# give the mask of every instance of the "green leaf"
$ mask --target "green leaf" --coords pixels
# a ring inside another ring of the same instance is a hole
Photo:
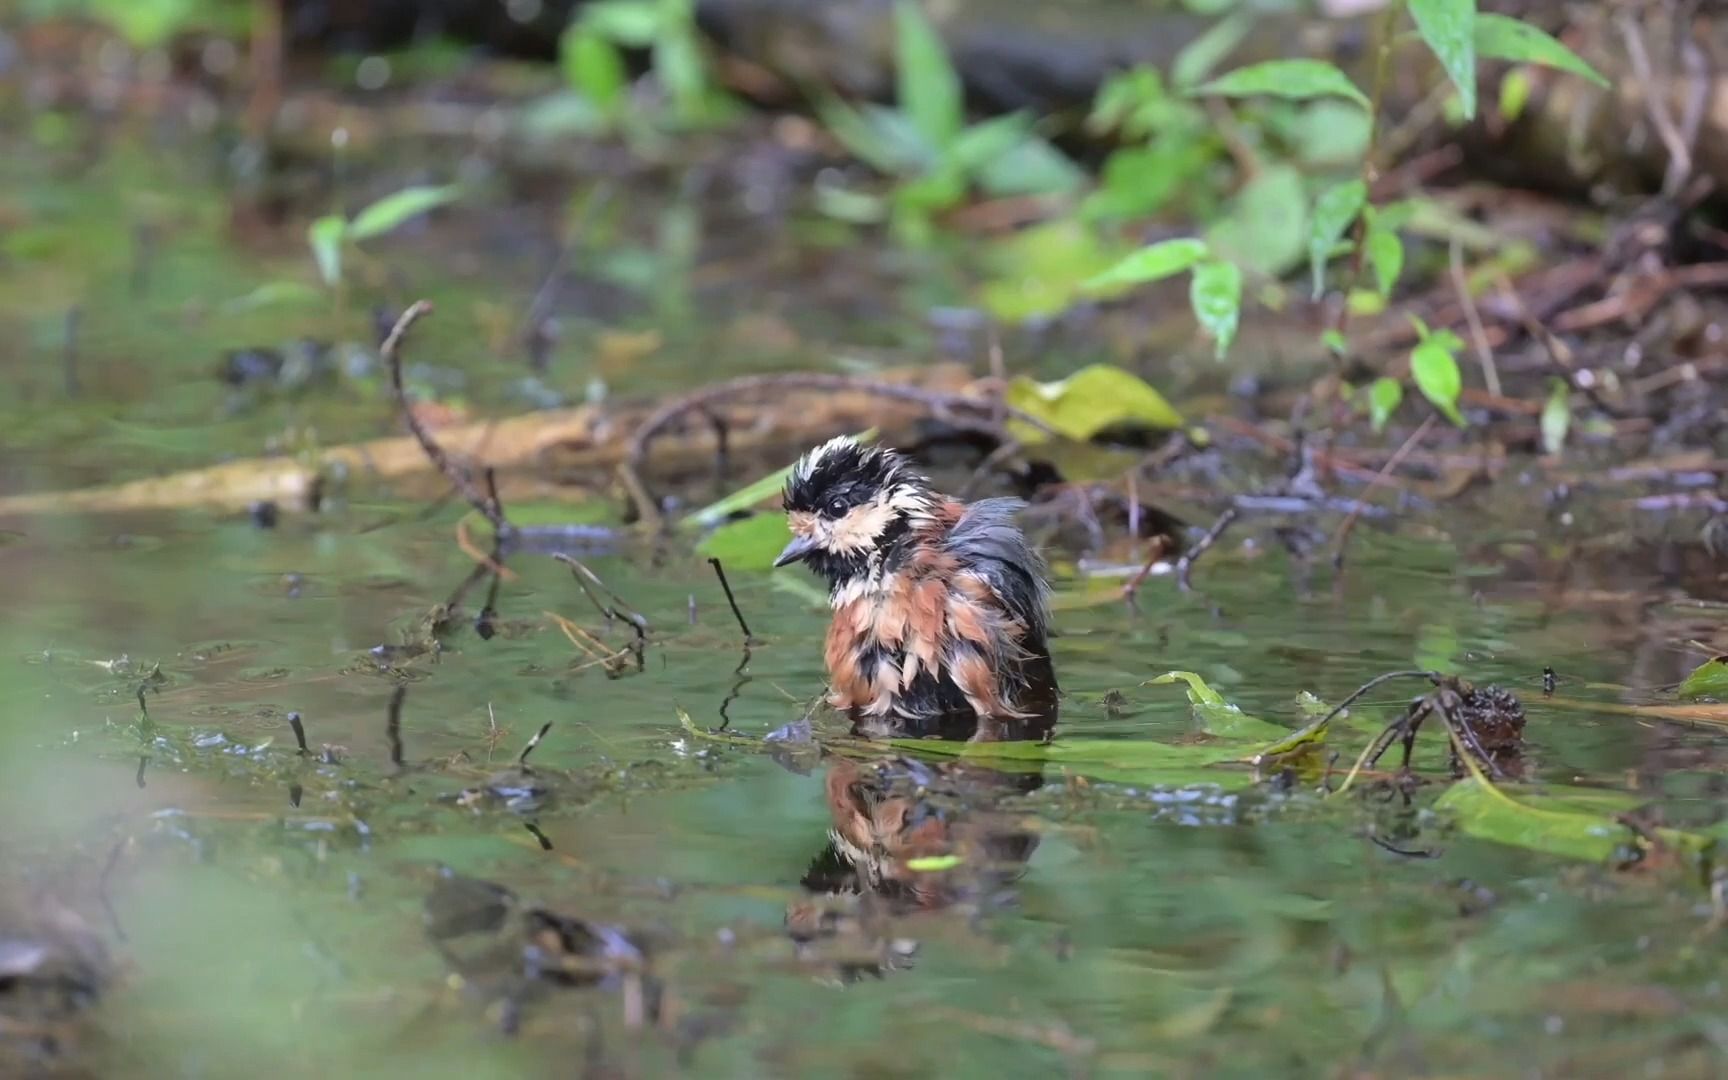
[[[1609,817],[1541,807],[1517,801],[1490,785],[1470,778],[1455,784],[1436,801],[1434,809],[1452,814],[1465,832],[1482,839],[1563,857],[1598,862],[1606,860],[1632,836],[1625,826],[1616,824]]]
[[[1540,429],[1543,446],[1546,453],[1556,455],[1561,452],[1568,434],[1571,420],[1570,403],[1570,388],[1564,380],[1556,378],[1552,380],[1551,390],[1540,415]]]
[[[224,304],[224,311],[242,311],[268,307],[301,304],[319,300],[321,295],[316,288],[301,281],[282,280],[264,283],[251,291]]]
[[[1728,700],[1728,656],[1717,656],[1706,661],[1691,672],[1679,685],[1677,692],[1681,698],[1710,698],[1718,700]]]
[[[816,98],[816,111],[825,128],[853,154],[879,172],[891,176],[915,174],[928,167],[934,160],[934,151],[899,113],[873,106],[860,110],[836,97],[829,96]]]
[[[1466,426],[1458,408],[1458,402],[1462,387],[1461,373],[1455,357],[1438,334],[1422,340],[1413,350],[1411,356],[1411,370],[1414,381],[1424,396],[1457,426]]]
[[[1243,12],[1237,10],[1218,22],[1179,51],[1171,67],[1171,77],[1174,84],[1182,88],[1192,87],[1203,79],[1246,38],[1253,25],[1253,19]]]
[[[1031,135],[1031,120],[1025,113],[1012,113],[989,119],[973,125],[958,134],[947,147],[949,159],[971,174],[975,174],[995,160],[1006,154]]]
[[[700,49],[694,37],[689,32],[661,33],[654,44],[652,53],[655,76],[671,98],[678,120],[693,126],[702,120],[707,110],[708,94],[707,76]]]
[[[959,133],[964,123],[961,81],[951,62],[945,45],[916,0],[897,0],[895,11],[898,107],[907,114],[916,130],[934,147],[947,147]]]
[[[1404,389],[1398,380],[1382,376],[1370,385],[1368,399],[1371,424],[1374,431],[1379,432],[1383,430],[1402,401]]]
[[[316,219],[308,228],[308,241],[320,275],[326,285],[333,286],[342,280],[342,248],[348,227],[343,218],[334,214]]]
[[[628,81],[623,59],[615,46],[582,21],[571,23],[561,38],[560,59],[567,83],[596,106],[610,113],[621,104]]]
[[[659,5],[650,0],[597,0],[582,6],[580,23],[606,40],[632,48],[645,48],[651,46],[662,29],[662,19]]]
[[[1610,81],[1565,45],[1541,29],[1510,17],[1491,13],[1479,13],[1476,17],[1474,31],[1475,49],[1480,56],[1520,63],[1528,63],[1555,68],[1579,75],[1605,89],[1610,87]]]
[[[453,185],[441,186],[419,186],[407,188],[384,197],[360,211],[348,226],[348,235],[356,241],[368,239],[390,232],[412,218],[454,201],[461,196],[463,190]]]
[[[1239,322],[1242,290],[1242,273],[1234,263],[1219,260],[1201,263],[1194,271],[1190,291],[1191,305],[1200,323],[1214,337],[1216,358],[1223,359],[1236,334]]]
[[[986,164],[974,176],[983,193],[991,197],[1010,197],[1020,195],[1063,195],[1076,191],[1087,182],[1085,173],[1057,148],[1036,133],[1028,135]]]
[[[756,508],[769,499],[778,496],[784,487],[785,480],[797,463],[793,462],[762,477],[740,489],[686,516],[680,523],[687,527],[707,528],[719,525],[735,514]],[[878,436],[878,429],[871,428],[852,437],[860,443],[871,443]]]
[[[1092,365],[1059,382],[1039,383],[1023,375],[1011,381],[1004,396],[1008,405],[1038,418],[1064,437],[1081,442],[1108,428],[1129,424],[1160,430],[1177,430],[1184,420],[1159,392],[1134,375],[1112,365]],[[1010,420],[1009,425],[1016,438],[1029,445],[1047,441],[1049,436],[1033,427]]]
[[[1147,283],[1169,277],[1191,268],[1208,254],[1208,245],[1198,238],[1177,238],[1150,245],[1130,254],[1106,271],[1087,280],[1083,287],[1089,290],[1096,290]]]
[[[728,569],[753,570],[769,570],[778,555],[791,540],[791,533],[784,514],[771,512],[725,523],[706,536],[696,547],[702,556],[720,559]]]
[[[1324,292],[1325,267],[1346,231],[1361,213],[1367,197],[1367,185],[1362,179],[1353,179],[1327,189],[1317,198],[1310,225],[1309,251],[1311,264],[1314,300],[1319,300]]]
[[[1384,219],[1377,216],[1370,228],[1365,241],[1367,261],[1374,275],[1377,290],[1382,298],[1389,298],[1402,271],[1404,260],[1404,246],[1396,231],[1387,225]]]
[[[1015,232],[986,246],[983,253],[990,278],[979,287],[980,302],[998,319],[1014,322],[1057,314],[1072,306],[1087,280],[1104,271],[1121,257],[1121,248],[1069,215]]]
[[[1338,67],[1328,62],[1306,59],[1285,59],[1267,61],[1235,70],[1209,82],[1190,92],[1199,95],[1242,96],[1270,96],[1295,100],[1306,100],[1328,97],[1343,97],[1367,109],[1371,107],[1369,100]]]
[[[1463,114],[1466,119],[1473,119],[1476,111],[1476,0],[1409,0],[1409,8],[1420,35],[1439,60],[1458,91]]]
[[[1259,743],[1286,738],[1291,733],[1285,728],[1245,714],[1239,707],[1229,703],[1197,674],[1189,671],[1171,671],[1147,681],[1141,685],[1163,685],[1182,680],[1186,685],[1187,697],[1205,733],[1216,737],[1249,740]]]
[[[1287,164],[1269,165],[1237,193],[1223,218],[1213,228],[1207,237],[1215,253],[1268,276],[1279,276],[1301,264],[1307,257],[1309,199],[1302,173]]]

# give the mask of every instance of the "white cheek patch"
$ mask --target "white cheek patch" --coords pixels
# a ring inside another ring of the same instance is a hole
[[[854,554],[869,550],[885,532],[895,513],[891,506],[875,502],[871,502],[854,508],[837,521],[821,523],[819,527],[826,529],[825,547],[837,553]]]

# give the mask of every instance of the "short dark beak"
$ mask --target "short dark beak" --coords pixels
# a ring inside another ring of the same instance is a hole
[[[782,567],[802,560],[809,556],[816,548],[816,544],[811,538],[803,536],[794,536],[774,562],[774,567]]]

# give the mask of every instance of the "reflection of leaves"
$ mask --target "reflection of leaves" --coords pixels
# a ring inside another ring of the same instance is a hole
[[[1327,97],[1343,97],[1367,108],[1371,107],[1368,99],[1338,67],[1328,62],[1306,59],[1285,59],[1268,61],[1232,71],[1199,87],[1194,93],[1225,96],[1270,96],[1299,100]]]
[[[1709,659],[1697,667],[1683,680],[1678,688],[1679,696],[1689,698],[1705,697],[1728,700],[1728,657],[1719,656]]]
[[[1110,427],[1132,424],[1166,431],[1180,427],[1184,419],[1156,390],[1134,375],[1110,365],[1092,365],[1059,382],[1039,383],[1024,376],[1015,378],[1006,389],[1006,403],[1039,419],[1067,438],[1083,441]],[[1045,442],[1049,436],[1029,426],[1009,421],[1014,436],[1026,444]]]
[[[1474,32],[1475,49],[1478,55],[1502,60],[1543,65],[1577,74],[1605,89],[1611,86],[1605,77],[1566,46],[1539,28],[1507,16],[1484,12],[1476,14]]]
[[[1457,89],[1465,118],[1474,118],[1476,106],[1475,64],[1476,60],[1476,0],[1409,0],[1409,8],[1420,35],[1439,60]]]

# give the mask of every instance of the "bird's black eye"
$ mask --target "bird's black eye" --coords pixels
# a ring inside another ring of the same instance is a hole
[[[845,499],[836,498],[829,501],[825,509],[828,516],[836,518],[842,517],[847,513],[849,506]]]

